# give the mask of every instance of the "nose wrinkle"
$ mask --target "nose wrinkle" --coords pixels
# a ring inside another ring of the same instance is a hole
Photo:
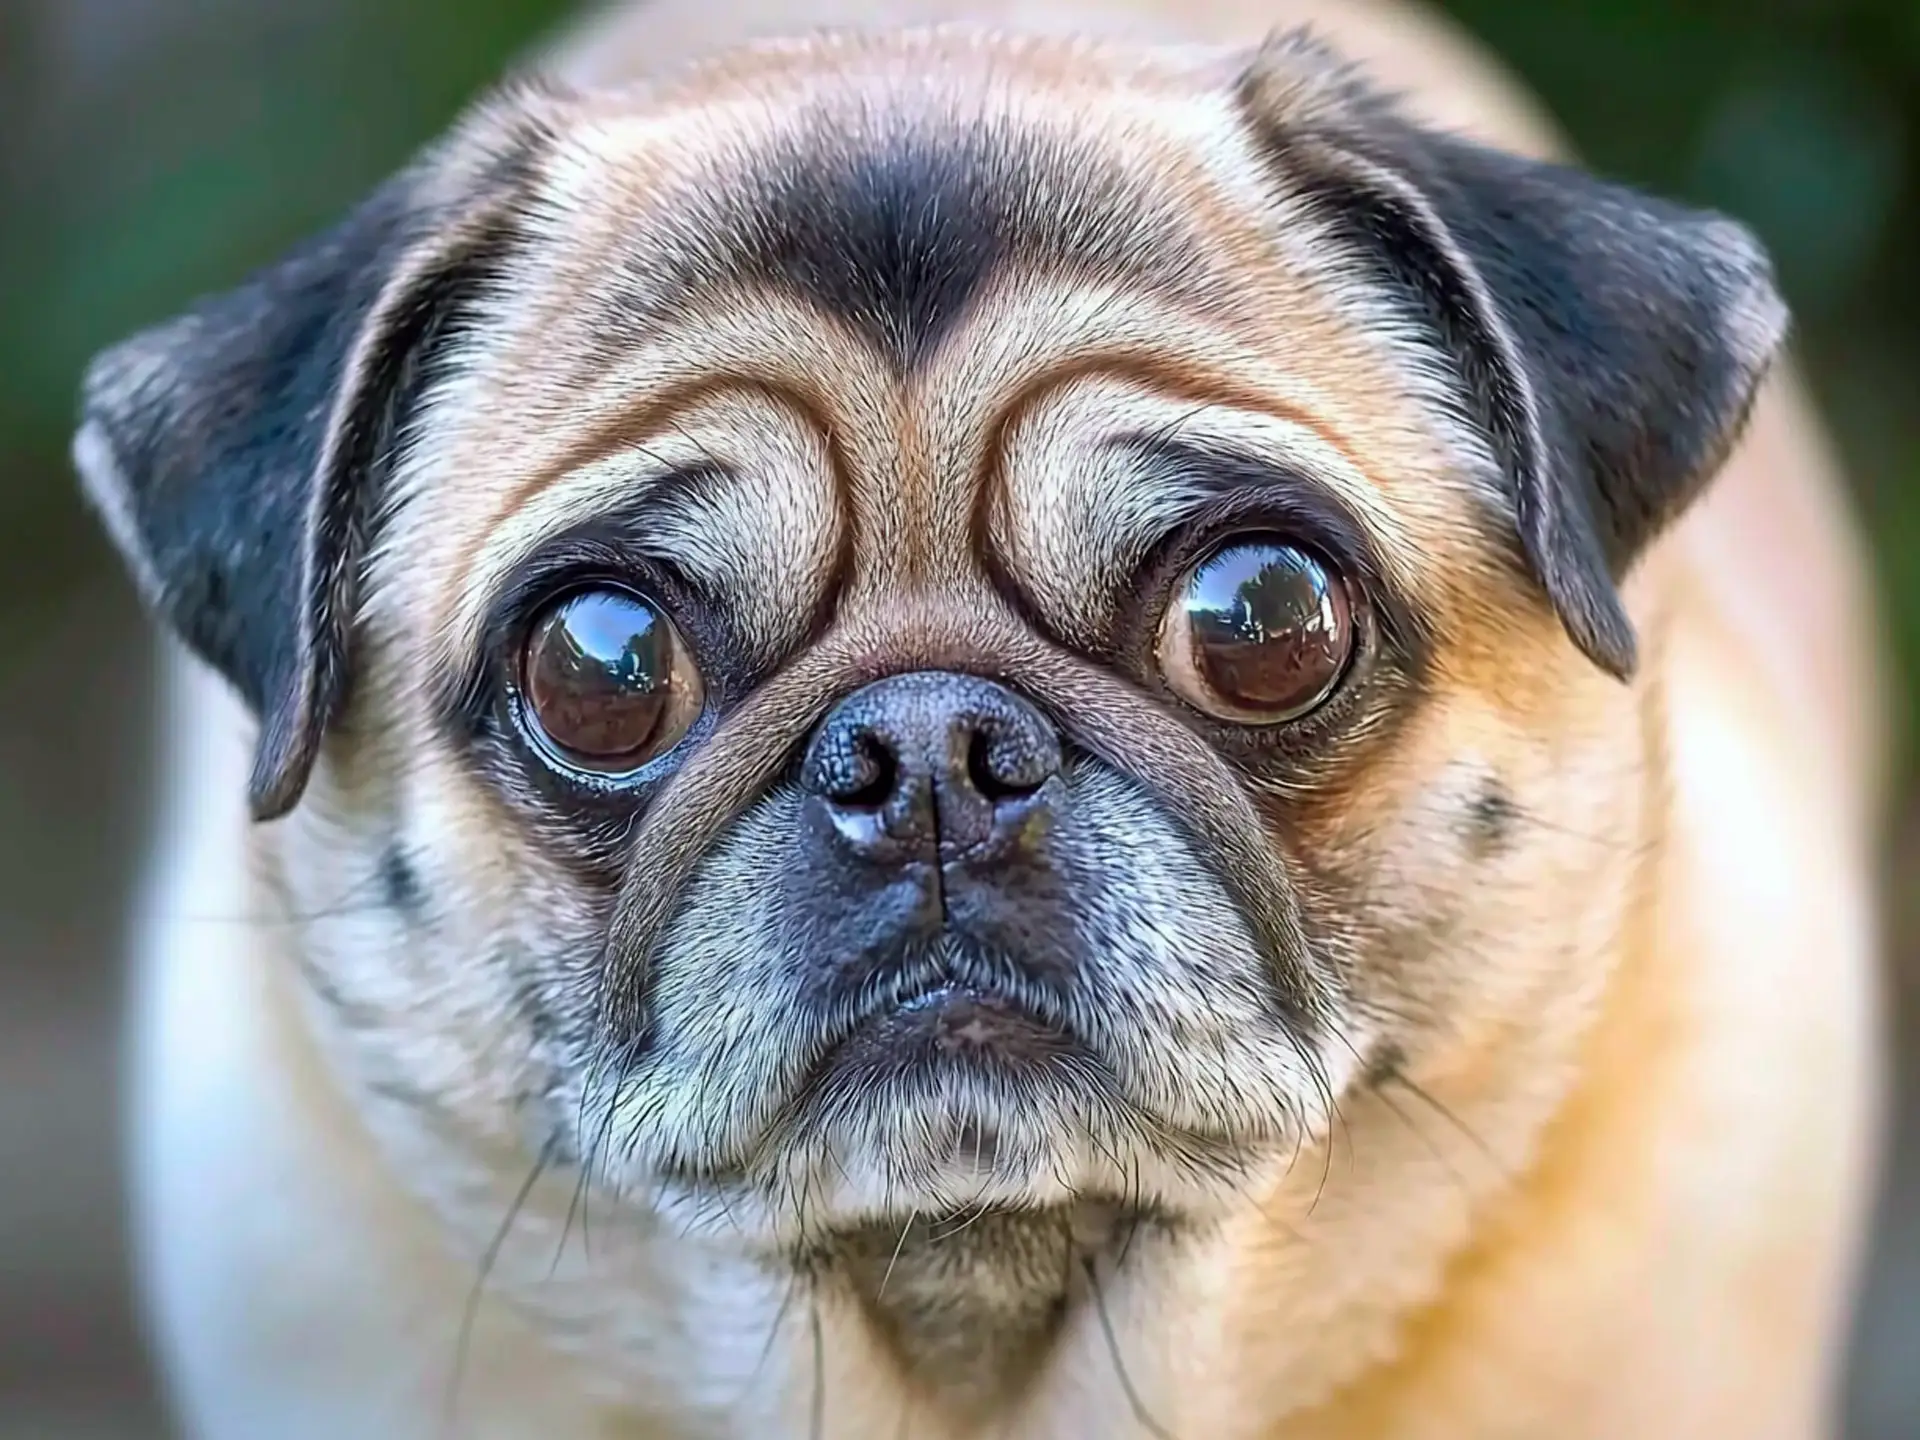
[[[929,767],[929,803],[932,850],[931,880],[943,930],[952,923],[946,884],[946,857],[944,851],[941,797],[943,788],[942,777],[938,767]]]
[[[942,763],[929,766],[932,790],[932,821],[936,855],[943,867],[948,859],[948,834],[954,835],[953,844],[960,850],[973,847],[985,839],[992,830],[991,798],[983,795],[989,813],[981,815],[979,806],[967,804],[964,796],[949,793],[967,762],[967,751],[984,718],[970,709],[951,716],[944,734]]]
[[[955,854],[963,853],[990,838],[992,828],[991,797],[982,795],[988,802],[985,814],[980,806],[967,803],[963,784],[955,784],[982,718],[970,711],[953,714],[939,740],[910,734],[886,733],[883,743],[896,758],[894,769],[899,794],[889,817],[889,832],[902,841],[924,840],[927,856],[937,868]],[[924,804],[927,823],[924,833],[914,818]]]

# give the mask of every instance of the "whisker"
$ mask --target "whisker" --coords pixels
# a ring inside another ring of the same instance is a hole
[[[1272,1212],[1261,1198],[1249,1188],[1240,1192],[1239,1199],[1250,1206],[1262,1219],[1265,1223],[1284,1234],[1292,1241],[1310,1249],[1317,1249],[1316,1242],[1291,1223]]]
[[[825,1368],[823,1336],[819,1313],[819,1301],[817,1292],[810,1296],[810,1321],[813,1355],[813,1389],[811,1401],[810,1434],[813,1440],[821,1440],[825,1433]]]
[[[571,1233],[576,1214],[580,1209],[589,1179],[589,1168],[584,1164],[578,1172],[553,1258],[550,1264],[547,1278],[551,1280],[557,1273],[564,1256],[566,1245]]]
[[[729,1203],[726,1192],[726,1181],[716,1178],[712,1188],[713,1196],[729,1226],[738,1235],[745,1234]],[[702,1067],[700,1082],[694,1108],[694,1114],[703,1115],[707,1113],[708,1088],[712,1080],[711,1067]],[[696,1178],[696,1196],[700,1191],[703,1182]]]
[[[1438,1114],[1475,1147],[1489,1163],[1499,1168],[1500,1162],[1495,1152],[1472,1128],[1468,1126],[1447,1106],[1423,1087],[1396,1068],[1388,1071],[1376,1085],[1376,1092],[1381,1085],[1390,1083],[1399,1085]]]
[[[919,1217],[917,1210],[911,1212],[907,1221],[902,1229],[876,1292],[876,1303],[883,1299],[891,1276],[904,1249],[908,1236]]]
[[[380,885],[382,872],[378,866],[347,886],[331,904],[313,910],[254,913],[179,912],[163,918],[184,923],[198,925],[264,928],[283,926],[295,927],[325,920],[375,913],[387,908],[383,900],[367,896],[367,892]]]
[[[455,1359],[443,1407],[442,1433],[450,1437],[456,1433],[459,1392],[464,1379],[473,1333],[487,1281],[501,1254],[512,1228],[535,1187],[557,1152],[561,1137],[557,1133],[549,1137],[514,1197],[503,1219],[483,1252],[478,1271],[465,1303],[456,1343]]]
[[[1381,1086],[1375,1086],[1373,1093],[1443,1168],[1463,1194],[1471,1196],[1471,1190],[1462,1176],[1442,1150],[1422,1128],[1414,1124],[1409,1116],[1395,1103]]]
[[[1308,1207],[1307,1215],[1311,1216],[1323,1195],[1330,1177],[1336,1125],[1344,1130],[1346,1123],[1329,1080],[1319,1060],[1289,1027],[1282,1027],[1282,1032],[1302,1065],[1321,1102],[1327,1128],[1322,1170],[1313,1201]],[[1295,1159],[1299,1156],[1296,1146]]]
[[[594,1138],[588,1146],[580,1196],[580,1215],[583,1255],[591,1261],[590,1203],[592,1194],[591,1176],[599,1167],[606,1148],[610,1141],[618,1110],[618,1095],[610,1091],[607,1096],[603,1119]],[[604,1045],[599,1048],[602,1054],[608,1057],[616,1069],[624,1069],[624,1062],[613,1057],[614,1047]],[[583,1118],[588,1102],[588,1088],[597,1083],[590,1077],[582,1089],[580,1110]],[[596,1060],[595,1069],[603,1062]]]
[[[1198,403],[1144,437],[1149,446],[1163,445],[1171,441],[1195,418],[1209,409],[1218,408],[1217,402],[1208,401]]]
[[[738,1398],[742,1400],[751,1392],[763,1371],[779,1338],[780,1333],[802,1281],[801,1275],[797,1269],[784,1289],[782,1300],[769,1327],[768,1332],[755,1365],[750,1372]]]
[[[1088,1259],[1082,1261],[1082,1268],[1094,1299],[1097,1316],[1123,1393],[1138,1425],[1157,1440],[1174,1440],[1172,1434],[1151,1415],[1135,1388],[1125,1365],[1093,1262]]]
[[[1141,1228],[1143,1221],[1136,1202],[1129,1221],[1127,1233],[1115,1260],[1116,1272],[1124,1267]]]
[[[690,433],[677,421],[669,421],[669,428],[701,456],[704,461],[716,471],[725,471],[726,467],[711,450]],[[661,463],[658,457],[651,456],[657,463]]]

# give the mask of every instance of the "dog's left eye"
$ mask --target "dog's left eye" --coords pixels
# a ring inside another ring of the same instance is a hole
[[[602,773],[630,771],[663,753],[687,733],[700,711],[703,692],[700,674],[676,628],[657,607],[633,592],[607,587],[578,591],[550,605],[530,628],[521,656],[521,686],[528,722],[543,745],[568,764]]]
[[[1355,645],[1353,602],[1343,577],[1310,552],[1279,539],[1249,537],[1218,548],[1185,574],[1163,621],[1159,649],[1161,667],[1171,688],[1197,708],[1220,719],[1250,724],[1275,724],[1303,717],[1325,701],[1343,678]]]

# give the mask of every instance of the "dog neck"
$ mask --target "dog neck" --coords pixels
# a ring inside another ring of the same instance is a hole
[[[796,1258],[796,1264],[832,1302],[868,1327],[892,1358],[908,1385],[940,1409],[975,1422],[1016,1407],[1053,1355],[1071,1318],[1103,1304],[1100,1273],[1120,1269],[1144,1234],[1149,1242],[1166,1238],[1166,1226],[1152,1217],[1090,1203],[1028,1211],[985,1211],[934,1218],[916,1216],[903,1226],[875,1224]]]

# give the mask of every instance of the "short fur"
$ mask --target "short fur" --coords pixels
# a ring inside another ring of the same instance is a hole
[[[141,919],[134,1103],[142,1271],[173,1399],[191,1433],[213,1437],[714,1436],[1808,1436],[1824,1433],[1870,1171],[1877,1088],[1870,867],[1881,755],[1876,636],[1819,426],[1775,363],[1787,320],[1760,247],[1744,229],[1555,164],[1553,137],[1458,38],[1414,12],[1316,4],[948,13],[939,0],[762,12],[666,1],[610,15],[485,102],[326,238],[95,362],[75,452],[88,489],[177,650],[167,828]],[[936,931],[830,864],[816,797],[852,705],[893,703],[875,681],[931,669],[1039,726],[1048,823],[1022,835],[1019,877],[943,859]],[[1319,712],[1278,730],[1221,724],[1179,699],[1153,643],[1172,583],[1209,541],[1253,528],[1302,535],[1366,592],[1358,660]],[[564,780],[521,737],[513,653],[532,607],[570,577],[613,573],[666,603],[702,664],[708,704],[686,740],[621,786]],[[1001,997],[1041,1028],[992,1067],[867,1060],[849,1033],[942,982]]]

